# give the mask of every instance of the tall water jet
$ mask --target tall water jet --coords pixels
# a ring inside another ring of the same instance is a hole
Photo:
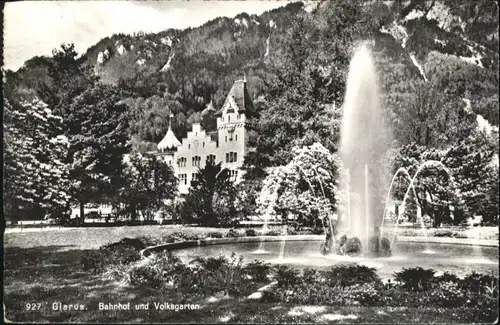
[[[362,204],[353,204],[351,199],[348,207],[342,210],[350,212],[341,218],[344,226],[350,225],[349,235],[358,237],[362,243],[367,243],[375,233],[375,228],[380,225],[380,220],[383,209],[383,198],[374,197],[379,192],[385,191],[388,176],[388,165],[383,160],[386,154],[391,137],[390,131],[385,122],[384,114],[379,106],[376,68],[370,51],[367,44],[362,44],[355,52],[350,64],[343,110],[343,116],[341,126],[341,139],[340,154],[345,166],[349,171],[349,191],[359,196]]]

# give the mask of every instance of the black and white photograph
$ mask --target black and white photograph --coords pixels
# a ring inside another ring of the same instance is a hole
[[[286,0],[48,1],[3,2],[2,86],[3,94],[3,310],[5,323],[189,324],[486,324],[499,323],[499,7],[497,1],[417,0]]]

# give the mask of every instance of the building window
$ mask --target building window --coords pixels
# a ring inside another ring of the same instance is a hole
[[[230,178],[232,181],[236,181],[237,180],[238,172],[237,170],[231,170],[230,173]]]
[[[230,153],[226,153],[226,163],[230,163],[238,161],[237,160],[237,153],[235,152],[228,152]]]
[[[231,117],[229,115],[228,117],[228,122],[232,121],[231,120]]]
[[[190,149],[191,145],[192,144],[188,144],[188,149]]]
[[[183,185],[187,185],[187,174],[179,174],[179,184]]]
[[[169,165],[172,165],[172,161],[170,159],[169,161]]]
[[[211,154],[207,156],[207,163],[214,164],[215,164],[216,156],[213,154]]]
[[[225,136],[225,142],[227,142],[227,136]]]
[[[202,146],[205,147],[205,142],[203,142]]]
[[[179,167],[185,167],[186,165],[187,159],[185,157],[181,157],[177,160],[179,161],[177,162]]]
[[[237,134],[235,134],[235,141],[237,141]]]
[[[200,156],[196,156],[192,158],[192,166],[198,166],[198,167],[200,166],[201,158]]]
[[[198,180],[198,174],[196,173],[192,173],[192,177],[191,182]]]

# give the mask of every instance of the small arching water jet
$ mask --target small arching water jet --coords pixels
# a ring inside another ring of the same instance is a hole
[[[401,215],[403,215],[406,204],[407,199],[411,188],[413,187],[416,180],[420,173],[427,167],[434,166],[438,166],[442,168],[447,174],[451,182],[454,183],[454,179],[451,173],[447,167],[440,161],[434,160],[429,160],[422,163],[418,168],[411,180],[408,188],[404,196],[401,206],[401,213],[397,217],[391,240],[390,247],[392,248],[396,237],[396,233],[400,218]]]
[[[262,227],[262,236],[268,229],[268,223],[271,215],[271,211],[274,210],[274,204],[277,194],[279,187],[279,183],[273,183],[269,184],[264,184],[264,185],[261,191],[261,195],[269,199],[270,197],[270,203],[266,206],[264,214],[264,223]],[[264,249],[264,238],[262,237],[259,244],[259,248],[253,253],[259,254],[263,254],[267,252]]]
[[[408,186],[412,185],[411,182],[412,177],[411,176],[406,168],[402,167],[400,167],[394,174],[391,180],[387,194],[384,209],[382,221],[380,227],[383,230],[387,212],[387,207],[389,203],[390,199],[390,194],[391,196],[393,186],[395,181],[400,174],[402,174],[406,176],[409,182]],[[416,193],[415,190],[413,186],[411,186],[413,191],[414,196],[416,197]]]

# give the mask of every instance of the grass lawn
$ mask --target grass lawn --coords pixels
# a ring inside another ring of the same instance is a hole
[[[465,309],[365,307],[308,307],[279,303],[270,303],[231,298],[209,300],[205,297],[187,299],[177,292],[164,289],[157,290],[141,286],[125,286],[118,282],[105,279],[102,275],[95,275],[83,271],[79,260],[88,250],[95,249],[106,243],[118,241],[123,238],[144,236],[159,237],[181,230],[171,226],[157,227],[141,227],[94,228],[60,231],[20,233],[10,233],[5,235],[4,272],[4,290],[5,316],[7,320],[18,322],[61,322],[112,323],[128,322],[146,323],[155,322],[200,323],[241,322],[264,323],[286,322],[371,323],[400,323],[404,322],[421,323],[455,323],[474,318],[472,312]],[[150,303],[150,310],[110,311],[99,311],[99,303],[129,303],[133,308],[135,304]],[[197,310],[156,310],[152,304],[165,302],[173,304],[199,304],[201,308]],[[84,305],[85,311],[54,311],[51,307],[54,302]],[[198,233],[215,231],[223,232],[228,230],[212,228],[182,228],[183,232]],[[39,310],[27,311],[27,304],[41,304]]]
[[[226,233],[229,229],[219,228],[195,227],[183,227],[176,225],[166,225],[164,226],[134,226],[91,228],[69,229],[65,229],[49,231],[16,232],[6,233],[4,237],[4,244],[6,250],[10,247],[14,247],[29,248],[34,247],[57,246],[62,250],[71,249],[96,249],[105,244],[116,242],[124,238],[135,238],[145,236],[156,238],[160,238],[166,235],[181,231],[187,235],[214,232]]]

